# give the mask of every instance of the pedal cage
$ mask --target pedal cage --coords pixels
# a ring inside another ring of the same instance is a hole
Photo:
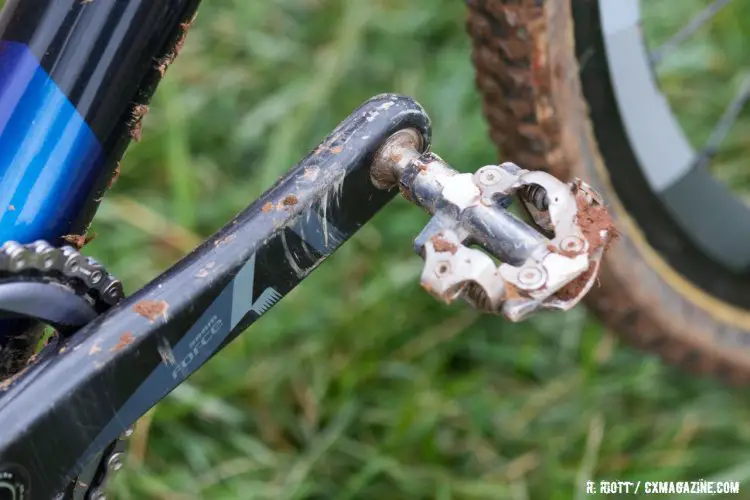
[[[406,199],[428,211],[433,216],[415,240],[415,250],[425,261],[420,284],[436,298],[447,303],[461,298],[483,312],[503,315],[511,321],[520,321],[539,310],[570,310],[588,293],[596,281],[605,249],[617,232],[599,194],[580,179],[567,184],[544,172],[525,170],[510,162],[484,166],[474,173],[459,173],[434,153],[418,154],[413,130],[403,130],[393,135],[376,156],[372,173],[374,183],[384,188],[398,187]],[[531,220],[529,225],[507,209],[516,198]]]

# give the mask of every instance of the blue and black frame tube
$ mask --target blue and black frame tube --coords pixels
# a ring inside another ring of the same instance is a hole
[[[84,235],[100,201],[114,176],[118,162],[129,142],[140,135],[140,122],[150,97],[169,63],[175,59],[200,0],[7,0],[0,16],[0,242],[13,240],[25,243],[40,239],[59,245],[67,235]],[[35,336],[29,335],[26,323],[0,321],[0,348],[16,337],[15,353],[22,352]],[[9,369],[0,354],[0,376]]]
[[[8,0],[0,18],[0,240],[32,241],[40,238],[59,243],[62,235],[84,233],[130,139],[138,135],[138,121],[158,82],[195,13],[198,0]]]

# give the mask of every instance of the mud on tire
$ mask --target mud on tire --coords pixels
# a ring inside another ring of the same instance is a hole
[[[576,22],[587,22],[586,28],[595,34],[597,17],[589,15],[582,21],[573,12],[572,1],[577,9],[595,9],[596,0],[468,0],[467,30],[472,40],[477,85],[484,102],[484,112],[494,141],[504,160],[514,161],[524,168],[546,170],[561,178],[580,177],[598,189],[608,203],[622,236],[606,256],[599,288],[593,290],[586,302],[604,323],[633,345],[653,353],[694,373],[712,374],[733,385],[750,383],[750,310],[729,302],[705,291],[675,270],[652,246],[632,215],[632,209],[612,183],[612,154],[597,140],[600,135],[593,118],[601,103],[586,100],[580,68],[588,63],[576,50]],[[607,89],[603,88],[600,93],[606,97]]]

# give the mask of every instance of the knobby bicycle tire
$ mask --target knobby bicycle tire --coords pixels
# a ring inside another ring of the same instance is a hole
[[[610,206],[622,236],[607,254],[599,286],[585,301],[605,324],[630,343],[694,373],[715,375],[732,386],[750,383],[750,310],[707,292],[672,267],[649,242],[633,216],[633,206],[625,203],[613,185],[611,171],[604,158],[616,153],[597,142],[599,132],[592,117],[600,103],[586,99],[581,69],[589,62],[576,49],[576,19],[574,9],[589,10],[596,2],[589,0],[468,0],[467,28],[473,44],[472,58],[476,69],[476,78],[491,136],[505,160],[515,161],[525,168],[546,170],[562,178],[577,176],[591,183],[602,193]],[[600,30],[595,16],[587,16],[585,29]]]

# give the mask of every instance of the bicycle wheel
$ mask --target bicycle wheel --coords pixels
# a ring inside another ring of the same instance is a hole
[[[669,46],[649,52],[641,30],[641,6],[639,0],[548,0],[469,0],[468,30],[473,40],[473,58],[493,141],[497,144],[504,158],[528,168],[548,170],[561,177],[578,176],[591,183],[605,196],[622,236],[607,255],[599,289],[594,289],[587,303],[610,328],[632,343],[694,372],[715,374],[732,385],[750,382],[750,209],[710,174],[710,162],[750,94],[750,78],[743,81],[703,148],[694,151],[654,76],[654,68]],[[729,0],[717,0],[699,12],[668,42],[674,46],[712,18]]]

